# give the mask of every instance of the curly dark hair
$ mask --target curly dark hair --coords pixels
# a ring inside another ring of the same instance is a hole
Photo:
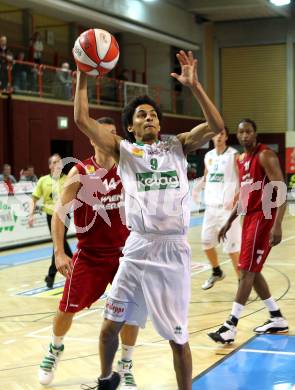
[[[224,126],[224,130],[226,134],[227,137],[229,137],[230,131],[228,127],[226,126]]]
[[[254,120],[247,118],[245,118],[243,119],[238,122],[238,127],[239,125],[239,124],[243,123],[247,123],[251,125],[252,125],[253,128],[256,133],[257,131],[257,126]]]
[[[128,131],[128,126],[132,125],[133,121],[133,116],[136,109],[139,105],[148,104],[152,106],[155,110],[157,114],[160,123],[161,125],[162,117],[162,112],[160,108],[154,100],[152,99],[147,95],[141,95],[143,96],[138,96],[128,103],[128,105],[124,107],[122,114],[122,123],[124,132],[126,137],[129,141],[134,142],[136,141],[134,134]]]

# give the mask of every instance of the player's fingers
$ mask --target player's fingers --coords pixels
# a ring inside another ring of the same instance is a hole
[[[188,63],[189,57],[187,53],[183,50],[179,50],[181,51],[179,52],[185,62]]]
[[[64,276],[66,277],[66,271],[64,267],[60,267],[58,268],[57,268],[60,273]]]
[[[181,53],[177,53],[177,55],[176,55],[179,62],[182,66],[187,64],[187,63],[186,59],[182,53],[185,53],[183,52],[179,52]]]
[[[171,76],[176,79],[178,80],[180,76],[181,75],[179,75],[176,73],[170,73],[170,77]]]
[[[197,61],[198,60],[194,59],[192,51],[188,51],[188,57],[189,61],[193,66],[193,63]]]
[[[73,270],[73,266],[72,262],[69,262],[69,271],[72,272]]]

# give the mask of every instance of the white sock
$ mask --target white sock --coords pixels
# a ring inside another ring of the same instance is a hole
[[[272,297],[269,298],[263,301],[267,308],[270,312],[274,311],[278,311],[279,309],[279,307],[276,302]]]
[[[58,348],[62,346],[63,342],[63,340],[64,336],[57,336],[53,334],[52,337],[52,344],[56,347]]]
[[[113,372],[110,372],[112,373],[108,376],[103,378],[102,377],[98,378],[102,380],[107,380],[111,379],[111,378],[113,374]]]
[[[239,319],[244,308],[244,305],[242,305],[236,302],[234,302],[232,308],[231,315],[238,319]]]
[[[135,346],[130,346],[122,344],[122,348],[121,359],[125,361],[131,361],[132,359],[132,355],[134,347]]]

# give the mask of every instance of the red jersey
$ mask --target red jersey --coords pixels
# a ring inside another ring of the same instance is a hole
[[[270,149],[266,145],[258,143],[252,154],[249,155],[245,153],[241,154],[238,160],[239,173],[241,186],[240,195],[240,200],[244,214],[248,214],[254,212],[263,210],[262,206],[263,192],[264,188],[269,181],[264,169],[259,162],[259,158],[260,152],[266,149]]]
[[[129,234],[129,231],[123,223],[124,217],[124,208],[122,186],[121,180],[117,174],[115,165],[108,171],[97,164],[94,157],[90,157],[75,166],[80,174],[81,187],[76,196],[74,211],[74,220],[77,232],[78,243],[77,249],[93,249],[98,250],[104,254],[108,254],[112,255],[122,249]]]

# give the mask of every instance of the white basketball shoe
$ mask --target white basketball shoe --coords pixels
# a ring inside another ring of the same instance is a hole
[[[237,329],[233,322],[229,320],[228,320],[215,332],[208,333],[208,335],[213,341],[223,343],[221,344],[226,344],[233,343],[235,339],[237,333]]]
[[[136,385],[134,377],[132,373],[132,361],[128,361],[120,360],[118,362],[118,371],[120,375],[121,379],[121,383],[120,388],[122,390],[137,390],[137,385]]]
[[[54,375],[54,370],[55,370],[64,350],[64,345],[60,345],[62,346],[58,348],[51,343],[49,345],[49,349],[47,354],[44,358],[40,365],[38,375],[40,384],[44,385],[48,385],[53,381]]]
[[[288,323],[286,319],[282,317],[272,317],[262,325],[257,327],[253,329],[256,333],[260,334],[271,333],[287,333],[289,330]]]

